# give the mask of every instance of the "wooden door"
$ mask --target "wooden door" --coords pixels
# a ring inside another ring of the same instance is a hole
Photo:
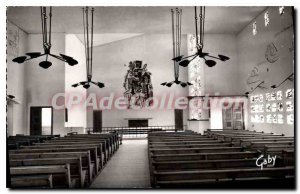
[[[244,129],[243,111],[243,105],[242,103],[237,106],[233,108],[233,123],[234,129],[240,129],[238,130]]]
[[[102,132],[102,111],[100,110],[94,110],[93,113],[93,132]]]
[[[232,108],[225,108],[227,109],[223,109],[223,128],[226,129],[233,129],[233,119]]]
[[[30,107],[30,135],[42,135],[42,108],[40,107]]]
[[[223,119],[223,128],[226,129],[237,129],[241,130],[244,129],[244,125],[243,110],[243,104],[236,105],[234,104],[233,106],[225,109],[223,109],[223,115],[222,113]]]
[[[182,130],[183,128],[183,110],[181,109],[176,109],[174,110],[175,118],[175,130]]]

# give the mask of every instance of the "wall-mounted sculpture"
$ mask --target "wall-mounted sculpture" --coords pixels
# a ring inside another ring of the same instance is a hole
[[[125,89],[124,96],[128,101],[128,108],[131,108],[133,105],[136,106],[142,107],[151,106],[153,102],[152,98],[153,96],[153,86],[151,80],[151,72],[149,72],[147,68],[147,64],[142,65],[142,61],[135,60],[137,61],[130,61],[128,66],[129,68],[127,71],[123,85]]]

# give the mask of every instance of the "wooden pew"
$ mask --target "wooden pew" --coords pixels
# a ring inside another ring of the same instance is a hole
[[[90,151],[82,151],[80,152],[61,152],[37,153],[33,153],[13,154],[9,154],[9,159],[12,160],[31,159],[37,159],[42,158],[46,159],[61,158],[65,158],[63,157],[70,158],[74,157],[77,158],[81,158],[82,163],[81,167],[82,165],[83,170],[87,170],[88,172],[88,182],[91,183],[93,178],[93,174],[95,176],[97,175],[93,173],[94,171],[94,164],[92,164],[90,155]]]
[[[246,167],[256,167],[256,159],[254,158],[251,158],[247,159],[230,159],[210,160],[204,160],[184,161],[154,161],[152,164],[154,168],[154,170],[161,171],[187,170],[208,169],[221,169],[225,168]]]
[[[264,154],[266,155],[270,154],[268,155],[279,155],[279,156],[281,155],[283,150],[292,150],[294,149],[294,145],[266,145],[266,147],[265,145],[263,149],[262,149]]]
[[[263,148],[265,146],[294,146],[294,141],[283,141],[271,142],[265,141],[262,141],[258,142],[252,142],[250,143],[250,147],[254,149]]]
[[[70,148],[77,148],[92,147],[96,147],[97,152],[96,155],[97,156],[96,161],[97,161],[96,163],[97,171],[101,170],[103,168],[104,164],[104,158],[105,154],[102,151],[102,145],[101,143],[99,144],[76,144],[64,145],[58,144],[46,145],[42,145],[26,146],[22,146],[23,149],[31,149],[29,150],[36,149],[45,149]]]
[[[93,140],[100,141],[104,141],[106,142],[106,146],[110,148],[110,155],[112,155],[118,148],[117,142],[113,142],[115,141],[111,138],[101,137],[83,137],[76,135],[72,135],[70,136],[66,136],[66,137],[55,140],[53,141],[95,141]]]
[[[273,137],[275,138],[264,139],[266,138],[258,138],[244,139],[240,139],[240,145],[250,146],[251,144],[251,142],[262,142],[260,141],[267,142],[275,142],[288,141],[292,141],[293,143],[294,139],[295,138],[285,137],[279,138]]]
[[[65,165],[37,166],[29,166],[23,167],[25,166],[19,167],[11,167],[10,170],[10,175],[14,178],[18,176],[33,175],[52,175],[53,187],[62,187],[73,188],[74,184],[74,180],[72,178],[71,180],[70,172],[70,168],[69,163]]]
[[[58,139],[56,140],[47,141],[44,143],[34,143],[34,145],[50,145],[54,144],[63,145],[69,145],[73,144],[77,145],[86,144],[97,144],[101,143],[102,145],[102,152],[105,154],[104,159],[105,163],[112,155],[113,154],[112,149],[109,145],[107,141],[103,140],[90,140],[86,139],[82,140],[76,139]]]
[[[160,140],[167,141],[180,141],[195,140],[214,140],[214,138],[204,137],[172,137],[166,138],[162,137],[158,137],[152,138],[151,136],[151,140],[154,141],[162,141]]]
[[[209,160],[226,159],[230,159],[249,158],[257,158],[257,156],[261,153],[254,151],[245,151],[243,152],[233,152],[213,153],[200,153],[180,154],[155,154],[150,153],[150,158],[154,159],[152,160],[155,161],[179,161],[198,160]]]
[[[110,133],[106,134],[104,133],[102,134],[79,134],[75,135],[65,136],[65,138],[85,138],[102,139],[108,139],[106,138],[110,139],[111,143],[115,148],[116,151],[118,149],[120,144],[121,144],[121,140],[118,135],[118,133]]]
[[[187,144],[171,145],[162,145],[158,144],[160,145],[155,144],[149,145],[149,148],[193,148],[210,147],[229,147],[233,145],[230,143],[212,143],[210,144]]]
[[[225,141],[219,140],[196,140],[180,141],[162,141],[164,140],[156,141],[150,141],[152,140],[148,141],[148,144],[151,145],[171,145],[188,144],[198,144],[202,143],[200,144],[215,143],[222,143]]]
[[[294,149],[284,149],[286,150],[282,150],[282,156],[284,165],[289,166],[294,166],[295,164],[295,154]]]
[[[70,166],[70,170],[71,178],[73,178],[79,181],[76,181],[76,185],[83,188],[85,184],[85,179],[87,172],[87,170],[83,170],[82,166],[81,155],[80,157],[72,158],[65,158],[67,157],[61,158],[42,158],[28,159],[14,160],[10,160],[10,167],[25,166],[34,166],[53,165],[58,165],[69,164]]]
[[[187,185],[187,184],[201,187],[201,184],[209,182],[215,183],[221,180],[230,182],[248,178],[257,179],[265,178],[270,179],[284,179],[290,176],[294,176],[294,167],[280,167],[276,168],[265,168],[262,170],[258,168],[236,169],[209,170],[192,170],[186,171],[164,172],[154,171],[155,180],[155,184],[159,187],[172,187],[176,185],[181,184]]]
[[[65,148],[51,148],[41,149],[43,148],[37,149],[24,149],[14,150],[10,150],[9,153],[38,153],[55,152],[77,152],[86,151],[90,151],[91,158],[92,164],[94,161],[95,165],[95,170],[94,168],[95,174],[98,174],[99,170],[98,171],[99,167],[97,152],[97,147],[95,146],[90,146],[86,147],[79,147],[73,148],[75,147],[69,148],[71,147]]]
[[[168,148],[163,149],[151,148],[149,149],[150,153],[153,153],[154,155],[159,154],[171,154],[196,153],[212,153],[229,152],[239,152],[244,150],[244,148],[242,147],[205,147],[203,148],[185,148],[167,149]]]
[[[20,188],[18,189],[25,188],[31,188],[29,189],[36,188],[53,188],[53,181],[52,174],[48,174],[50,175],[38,175],[22,176],[12,177],[11,180],[11,188]]]
[[[52,142],[50,141],[46,143],[34,143],[34,145],[40,147],[56,145],[67,145],[69,146],[76,145],[74,146],[81,145],[96,146],[100,144],[102,144],[102,151],[104,163],[105,164],[111,156],[105,142],[106,141],[98,141],[58,141]]]
[[[263,136],[257,135],[240,135],[236,136],[226,135],[214,134],[213,138],[214,136],[216,139],[220,139],[226,141],[234,142],[235,141],[239,142],[242,139],[248,139],[246,138],[251,139],[255,138],[268,139],[277,137],[279,138],[284,136],[280,135],[267,135]]]

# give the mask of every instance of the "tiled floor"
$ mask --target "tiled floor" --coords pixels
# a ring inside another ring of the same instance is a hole
[[[121,145],[119,149],[110,160],[98,177],[94,181],[91,186],[91,188],[149,188],[150,186],[149,165],[148,160],[147,143],[147,139],[134,139],[130,140],[123,140],[123,144]]]

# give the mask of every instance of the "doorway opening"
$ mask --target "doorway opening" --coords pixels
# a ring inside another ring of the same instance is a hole
[[[46,107],[30,107],[30,135],[53,135],[53,107],[49,106],[44,106]]]
[[[237,103],[239,104],[234,104],[230,107],[223,108],[222,114],[223,120],[223,129],[232,129],[243,130],[244,128],[244,118],[243,114],[244,108],[243,103]]]

